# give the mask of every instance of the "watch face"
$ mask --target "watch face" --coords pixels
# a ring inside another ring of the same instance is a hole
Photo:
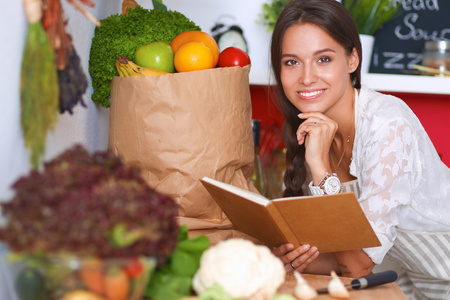
[[[225,32],[220,36],[218,41],[219,51],[223,51],[225,49],[229,47],[236,47],[246,52],[248,52],[247,45],[246,41],[242,34],[234,30],[230,30]]]
[[[326,180],[324,185],[325,193],[329,195],[336,194],[338,194],[341,190],[341,184],[339,178],[335,176],[331,176]]]

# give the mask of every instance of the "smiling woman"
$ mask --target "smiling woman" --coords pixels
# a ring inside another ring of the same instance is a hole
[[[284,9],[275,25],[272,37],[271,52],[272,67],[277,86],[279,104],[285,119],[283,133],[286,149],[285,196],[334,194],[343,191],[354,192],[366,216],[383,245],[379,247],[320,254],[316,246],[295,248],[290,244],[281,245],[273,251],[285,263],[285,269],[313,273],[329,274],[333,271],[349,277],[360,277],[368,274],[387,257],[402,265],[412,268],[411,273],[404,272],[399,282],[409,297],[444,299],[450,289],[450,262],[448,234],[450,230],[450,208],[446,205],[450,192],[450,169],[443,164],[427,134],[417,118],[405,103],[398,98],[382,94],[361,85],[360,79],[362,50],[357,26],[348,10],[335,0],[292,0]],[[405,256],[405,250],[417,247],[408,241],[419,239],[423,241],[423,255]],[[437,251],[433,246],[438,240],[443,242]]]
[[[358,66],[359,59],[356,50],[352,51],[349,57],[344,48],[337,42],[327,35],[323,35],[323,30],[319,27],[310,23],[306,23],[289,27],[286,31],[282,46],[281,75],[281,79],[285,93],[295,107],[302,112],[322,111],[326,114],[341,114],[341,111],[332,111],[336,106],[334,102],[341,100],[344,95],[353,93],[353,88],[349,79],[348,74]],[[321,101],[312,101],[317,99]]]

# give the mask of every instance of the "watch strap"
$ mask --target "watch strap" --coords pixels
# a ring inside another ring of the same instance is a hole
[[[323,189],[318,186],[313,186],[313,182],[312,180],[309,184],[309,188],[312,195],[315,196],[319,196],[324,195],[324,193]]]
[[[331,177],[336,177],[340,184],[339,178],[338,177],[336,173],[329,174],[331,173],[326,172],[324,176],[322,177],[317,186],[314,186],[312,180],[309,184],[309,187],[312,195],[315,196],[320,196],[326,194],[325,184],[327,180]],[[342,183],[339,191],[340,193],[342,190]]]

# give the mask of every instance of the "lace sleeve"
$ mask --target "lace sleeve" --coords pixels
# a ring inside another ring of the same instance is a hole
[[[375,232],[382,243],[381,247],[363,249],[378,265],[391,247],[396,236],[395,226],[399,223],[398,216],[399,208],[409,203],[415,188],[417,179],[420,174],[420,164],[417,158],[418,152],[417,142],[413,133],[413,128],[406,119],[396,118],[386,123],[386,119],[372,120],[376,126],[372,123],[368,128],[374,129],[363,134],[363,138],[360,142],[363,146],[359,156],[358,173],[358,180],[361,194],[359,200],[364,211]]]

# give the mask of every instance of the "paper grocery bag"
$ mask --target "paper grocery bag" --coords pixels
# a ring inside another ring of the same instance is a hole
[[[250,182],[253,170],[254,148],[251,124],[251,103],[249,85],[249,74],[250,66],[242,67],[219,68],[197,71],[156,76],[116,77],[112,79],[110,115],[109,148],[122,157],[127,164],[139,167],[148,184],[160,192],[171,196],[180,204],[179,221],[181,225],[187,225],[191,236],[206,234],[213,244],[221,240],[233,237],[243,237],[242,234],[232,229],[231,223],[203,186],[199,179],[206,176],[247,189],[254,189]]]

